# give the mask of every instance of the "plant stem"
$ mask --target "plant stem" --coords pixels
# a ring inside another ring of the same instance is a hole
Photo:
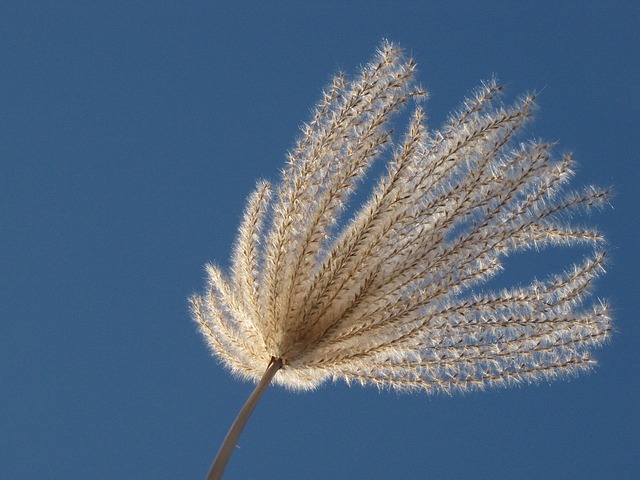
[[[283,366],[283,362],[281,358],[272,358],[267,368],[260,381],[251,394],[240,411],[238,415],[227,434],[218,452],[207,476],[205,480],[217,480],[221,479],[228,461],[237,443],[238,439],[255,407],[266,389],[277,372]]]

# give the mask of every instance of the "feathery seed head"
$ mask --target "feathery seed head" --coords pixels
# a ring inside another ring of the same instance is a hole
[[[426,96],[413,80],[415,66],[394,43],[383,42],[374,59],[354,78],[336,75],[290,154],[281,182],[274,188],[262,181],[249,199],[234,249],[230,274],[208,264],[208,291],[192,298],[193,314],[212,350],[234,373],[258,380],[273,357],[282,359],[284,366],[273,381],[294,389],[311,389],[329,378],[393,388],[443,391],[538,380],[587,369],[593,364],[588,350],[604,341],[611,330],[607,304],[584,305],[591,283],[604,269],[603,237],[594,230],[568,226],[566,216],[579,208],[600,205],[608,193],[593,187],[578,193],[563,190],[572,175],[570,155],[553,161],[549,144],[534,142],[512,147],[512,137],[531,115],[535,99],[529,95],[508,108],[495,103],[502,88],[493,80],[483,83],[439,131],[427,132],[422,109],[418,105],[400,142],[392,148],[388,167],[371,196],[350,221],[336,232],[338,219],[356,185],[391,141],[390,118],[411,99]],[[547,280],[497,293],[480,291],[479,286],[501,269],[501,259],[509,253],[546,244],[592,244],[594,253],[580,264]]]

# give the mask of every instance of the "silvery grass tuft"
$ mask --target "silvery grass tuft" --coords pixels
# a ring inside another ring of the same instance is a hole
[[[233,253],[230,273],[209,264],[207,292],[192,298],[193,314],[214,354],[236,375],[260,382],[238,417],[215,460],[208,478],[219,478],[249,414],[271,381],[294,390],[311,389],[330,379],[407,391],[448,392],[557,378],[592,368],[590,349],[603,343],[611,330],[608,309],[604,302],[585,303],[591,282],[604,270],[603,237],[593,229],[571,226],[567,221],[573,211],[603,204],[608,192],[592,187],[576,192],[563,189],[573,174],[570,155],[555,161],[550,152],[552,144],[533,142],[514,144],[512,137],[530,118],[534,105],[534,96],[526,96],[509,107],[495,101],[502,88],[493,81],[483,84],[438,131],[427,131],[420,101],[426,95],[414,81],[414,65],[395,44],[384,42],[375,56],[353,79],[339,74],[325,92],[292,151],[278,186],[261,181],[248,201]],[[594,252],[565,272],[531,284],[493,292],[478,287],[500,271],[503,257],[512,252],[558,244],[587,244]],[[387,168],[367,201],[346,221],[338,222],[352,192],[375,160],[384,155],[388,160]],[[418,101],[404,136],[392,142],[389,119],[411,99]]]

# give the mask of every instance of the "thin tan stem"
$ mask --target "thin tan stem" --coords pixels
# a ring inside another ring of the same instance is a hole
[[[218,452],[207,476],[205,480],[217,480],[221,479],[229,459],[237,443],[238,439],[255,407],[266,389],[277,372],[283,365],[282,359],[272,358],[271,362],[257,385],[245,403],[227,434]]]

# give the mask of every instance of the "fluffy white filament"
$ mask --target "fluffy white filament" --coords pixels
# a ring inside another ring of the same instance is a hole
[[[501,88],[493,81],[482,85],[440,131],[427,132],[421,107],[416,108],[403,138],[392,146],[389,119],[409,100],[426,95],[413,81],[414,65],[396,45],[384,42],[373,61],[352,80],[340,75],[334,78],[292,151],[281,182],[274,188],[262,181],[249,199],[234,250],[231,270],[227,275],[211,264],[207,292],[192,298],[194,316],[214,353],[235,373],[258,380],[273,357],[284,363],[273,382],[295,389],[310,389],[329,378],[406,390],[446,391],[550,378],[586,369],[593,364],[589,350],[605,341],[611,328],[606,303],[586,304],[590,283],[602,272],[605,259],[602,236],[594,230],[569,226],[566,219],[573,210],[602,204],[607,192],[593,187],[577,193],[563,189],[571,176],[572,157],[553,160],[548,143],[512,144],[512,135],[531,117],[533,97],[525,97],[508,108],[495,103]],[[483,292],[480,285],[499,271],[504,254],[551,244],[591,244],[594,252],[581,263],[545,281],[498,292]],[[342,228],[337,221],[357,183],[377,158],[387,151],[389,165],[370,198]]]

